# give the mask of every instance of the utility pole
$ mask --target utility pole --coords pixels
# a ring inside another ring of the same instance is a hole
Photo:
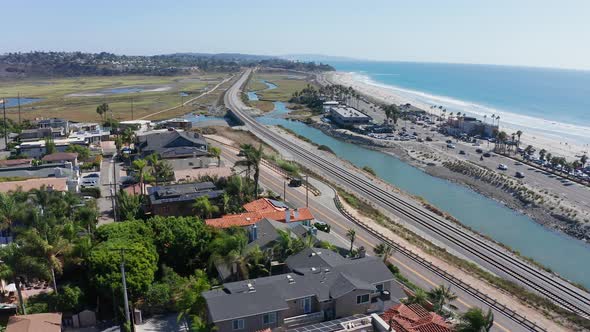
[[[286,181],[284,181],[284,190],[283,197],[285,203],[287,201],[286,196]]]
[[[121,270],[122,280],[122,284],[123,296],[125,312],[126,323],[131,324],[129,305],[127,291],[126,279],[125,268],[125,251],[129,250],[133,250],[134,249],[124,248],[121,248],[117,249],[110,249],[114,251],[119,251],[121,255],[120,272]]]
[[[115,161],[116,153],[111,161],[113,166],[113,182],[111,190],[112,190],[111,197],[112,195],[113,214],[114,220],[116,223],[117,219],[117,206],[116,197],[117,191],[116,184],[117,180],[116,173],[116,163]]]
[[[18,120],[20,126],[21,123],[21,108],[20,97],[20,93],[19,91],[17,96],[18,104]]]
[[[8,150],[7,135],[7,127],[6,108],[6,98],[3,98],[2,100],[3,110],[4,128],[4,135],[5,145],[5,149]]]
[[[133,121],[134,119],[134,100],[132,96],[131,98],[131,115]]]
[[[306,173],[306,207],[309,207],[309,185],[308,176]]]

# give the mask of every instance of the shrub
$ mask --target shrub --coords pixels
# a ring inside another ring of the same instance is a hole
[[[101,193],[99,188],[95,187],[83,187],[85,188],[81,188],[80,191],[83,195],[87,196],[91,196],[96,198],[100,198],[101,197]]]

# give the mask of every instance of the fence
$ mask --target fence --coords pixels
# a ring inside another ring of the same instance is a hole
[[[532,331],[546,331],[546,330],[515,311],[498,302],[494,299],[443,270],[403,246],[398,244],[387,238],[371,227],[351,214],[343,205],[337,192],[334,198],[335,205],[342,215],[369,233],[374,237],[391,246],[397,251],[445,280],[491,307],[500,312],[522,326]]]

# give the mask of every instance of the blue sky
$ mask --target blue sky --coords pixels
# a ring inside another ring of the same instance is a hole
[[[2,12],[0,52],[37,50],[106,51],[122,54],[157,54],[177,52],[233,52],[280,55],[298,53],[308,53],[355,57],[363,59],[501,64],[590,69],[590,1],[584,0],[493,0],[374,0],[357,0],[239,1],[195,0],[163,1],[109,0],[93,1],[1,0]]]

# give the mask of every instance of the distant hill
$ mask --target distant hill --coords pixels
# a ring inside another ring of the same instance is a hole
[[[344,61],[351,61],[360,60],[355,58],[349,57],[339,56],[335,56],[316,54],[289,54],[280,56],[280,58],[293,61],[317,62],[322,62],[326,63]]]
[[[136,56],[118,55],[106,52],[96,53],[68,52],[29,52],[27,53],[11,53],[0,55],[0,78],[17,78],[41,76],[56,76],[60,77],[77,76],[145,75],[175,75],[188,74],[194,72],[230,72],[239,71],[242,67],[261,66],[271,66],[277,68],[306,71],[318,71],[335,70],[327,65],[287,60],[272,56],[240,54],[236,53],[207,54],[201,53],[181,53],[147,56]]]

